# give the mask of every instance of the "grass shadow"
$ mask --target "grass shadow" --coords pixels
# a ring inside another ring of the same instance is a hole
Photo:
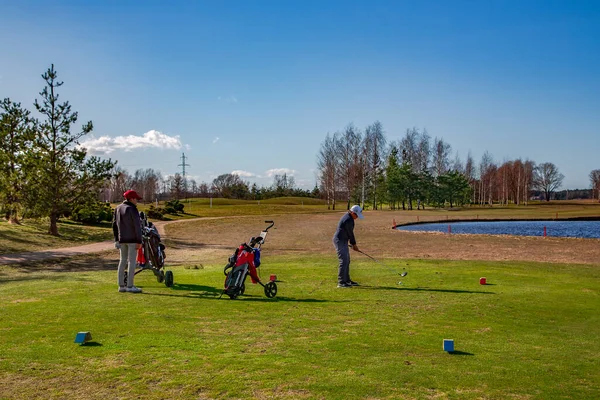
[[[244,295],[235,300],[237,301],[241,301],[245,302],[249,301],[260,302],[281,302],[279,301],[287,302],[310,303],[324,303],[339,302],[337,301],[328,300],[320,299],[315,299],[309,298],[303,299],[284,297],[278,296],[270,299],[266,297]],[[223,299],[230,300],[224,296],[223,295]]]
[[[355,289],[361,290],[365,289],[370,290],[389,290],[412,291],[426,291],[431,292],[454,293],[482,294],[495,294],[494,292],[476,291],[463,290],[449,289],[420,288],[397,287],[375,286],[359,286]]]
[[[189,291],[185,294],[173,293],[151,293],[144,291],[141,295],[174,297],[195,298],[216,299],[231,300],[225,295],[221,296],[222,290],[223,289],[207,286],[189,284],[173,284],[175,285],[171,288],[176,291]],[[284,297],[276,297],[271,299],[256,295],[245,294],[236,299],[240,301],[277,302],[281,301],[286,302],[314,303],[337,302],[335,301],[309,298],[303,299]]]
[[[468,356],[474,356],[474,354],[472,353],[460,351],[454,351],[450,352],[447,352],[451,355]]]
[[[172,287],[173,290],[197,291],[199,291],[220,294],[222,290],[214,287],[192,284],[181,284],[175,283]]]

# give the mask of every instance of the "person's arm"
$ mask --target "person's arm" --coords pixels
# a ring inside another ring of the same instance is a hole
[[[114,241],[117,242],[119,241],[118,233],[117,216],[117,209],[115,209],[113,213],[113,215],[112,228],[114,237]]]
[[[353,232],[354,224],[352,219],[349,219],[345,224],[344,223],[347,234],[350,243],[355,251],[356,244],[356,240]]]
[[[142,232],[141,219],[138,212],[137,213],[137,209],[134,209],[134,223],[136,239],[136,243],[141,244],[142,242]]]

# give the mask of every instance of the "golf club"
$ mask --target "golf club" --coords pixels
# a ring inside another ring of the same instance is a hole
[[[366,256],[377,263],[384,266],[385,267],[392,271],[396,274],[396,273],[400,275],[402,277],[406,276],[409,273],[406,271],[399,273],[396,271],[391,267],[379,261],[373,257],[360,250],[358,250],[358,252]]]

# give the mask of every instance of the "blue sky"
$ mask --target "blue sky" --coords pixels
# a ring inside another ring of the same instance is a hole
[[[65,84],[60,93],[80,112],[80,122],[94,121],[94,140],[126,169],[155,168],[166,174],[178,172],[182,150],[189,158],[187,172],[197,180],[209,182],[218,174],[243,170],[247,179],[270,185],[273,172],[292,171],[298,183],[308,188],[314,187],[317,150],[327,133],[342,129],[350,122],[361,128],[377,120],[382,122],[389,140],[399,139],[409,127],[426,128],[432,137],[443,137],[464,160],[469,150],[477,162],[487,149],[498,162],[519,157],[556,164],[565,176],[563,188],[589,188],[588,172],[600,166],[600,1],[197,1],[0,1],[0,97],[9,97],[31,107],[43,85],[40,75],[53,62]],[[135,151],[123,151],[118,145],[136,145]]]

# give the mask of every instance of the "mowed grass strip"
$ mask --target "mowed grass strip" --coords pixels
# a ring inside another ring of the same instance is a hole
[[[144,270],[135,280],[145,290],[141,295],[116,293],[116,271],[52,272],[32,268],[0,267],[2,297],[0,331],[0,398],[102,398],[299,399],[404,398],[495,399],[518,398],[544,399],[600,397],[600,319],[600,273],[597,266],[554,264],[382,259],[397,271],[410,271],[404,278],[368,260],[354,258],[351,277],[364,285],[353,289],[336,289],[336,258],[331,256],[270,256],[267,250],[263,255],[262,276],[276,274],[281,281],[276,299],[267,299],[260,286],[247,284],[246,295],[237,300],[218,299],[223,284],[222,264],[214,263],[201,269],[189,269],[190,265],[174,266],[175,286],[169,289],[156,281],[152,273]],[[86,347],[73,344],[76,332],[91,330],[94,343]],[[456,355],[442,352],[442,339],[455,339]],[[479,277],[485,276],[491,285],[479,285]]]

